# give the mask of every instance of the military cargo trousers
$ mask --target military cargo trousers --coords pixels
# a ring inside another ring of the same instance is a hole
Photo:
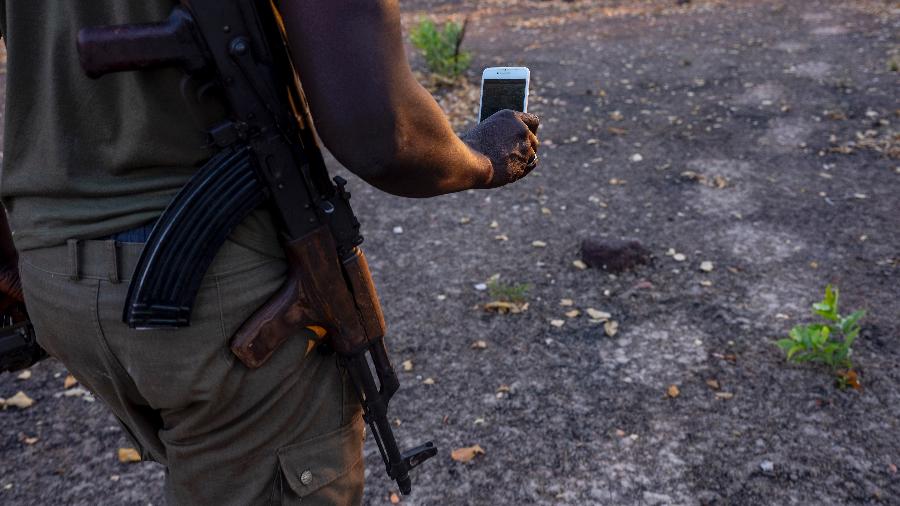
[[[359,404],[345,373],[338,368],[336,357],[315,351],[314,334],[305,330],[290,338],[261,369],[248,369],[229,352],[228,339],[248,316],[268,299],[285,279],[285,260],[228,240],[206,274],[196,299],[190,327],[174,330],[132,330],[121,321],[126,292],[143,244],[105,241],[71,241],[65,246],[21,252],[20,268],[27,305],[40,344],[63,363],[77,379],[106,403],[140,449],[144,459],[157,461],[167,468],[165,495],[170,505],[254,505],[258,504],[349,505],[361,503],[364,478],[362,448],[364,433]]]

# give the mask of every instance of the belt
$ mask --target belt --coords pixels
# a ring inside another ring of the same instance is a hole
[[[124,231],[102,238],[101,239],[117,241],[123,243],[146,243],[152,230],[155,225],[155,222],[151,222],[132,229]]]

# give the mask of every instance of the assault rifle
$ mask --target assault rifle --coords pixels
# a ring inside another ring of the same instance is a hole
[[[431,441],[401,454],[387,418],[388,402],[400,386],[384,343],[385,323],[367,263],[361,249],[360,224],[351,210],[345,179],[329,177],[316,140],[306,101],[291,63],[279,14],[269,0],[182,0],[165,22],[83,28],[77,36],[82,69],[95,78],[111,72],[180,66],[195,84],[181,89],[220,92],[229,109],[229,119],[209,128],[209,141],[219,152],[201,167],[165,210],[151,232],[129,287],[122,320],[133,328],[175,328],[189,325],[193,302],[204,274],[231,229],[263,202],[271,204],[284,238],[284,247],[289,264],[289,277],[279,290],[243,324],[231,341],[231,350],[248,368],[260,367],[286,338],[309,326],[324,328],[330,344],[350,376],[388,472],[403,494],[411,493],[410,470],[437,453]]]
[[[32,324],[27,320],[17,322],[12,318],[4,315],[0,320],[0,358],[0,372],[14,372],[26,368],[47,357],[47,352],[37,344]]]

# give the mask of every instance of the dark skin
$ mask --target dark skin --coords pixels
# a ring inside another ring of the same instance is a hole
[[[494,114],[461,137],[455,135],[447,119],[433,98],[415,79],[407,62],[401,30],[399,6],[396,0],[302,2],[298,0],[281,0],[280,5],[294,62],[303,82],[318,134],[337,160],[367,182],[386,192],[407,197],[429,197],[475,188],[495,188],[511,183],[527,175],[533,168],[539,143],[536,136],[539,120],[536,115],[506,110]],[[0,223],[0,313],[6,301],[11,303],[22,299],[17,269],[17,258],[4,211]]]
[[[410,197],[428,197],[475,188],[495,188],[518,180],[529,172],[527,164],[538,148],[537,131],[539,120],[535,115],[509,111],[498,112],[461,137],[455,136],[447,119],[433,98],[415,79],[408,64],[402,38],[399,7],[396,0],[302,2],[298,0],[281,0],[280,5],[293,58],[303,83],[318,133],[327,147],[342,164],[369,183],[389,193]]]

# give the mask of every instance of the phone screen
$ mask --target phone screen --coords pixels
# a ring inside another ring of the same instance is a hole
[[[483,84],[480,117],[482,122],[483,121],[498,111],[505,109],[509,109],[517,111],[523,111],[525,99],[526,79],[484,79]]]

